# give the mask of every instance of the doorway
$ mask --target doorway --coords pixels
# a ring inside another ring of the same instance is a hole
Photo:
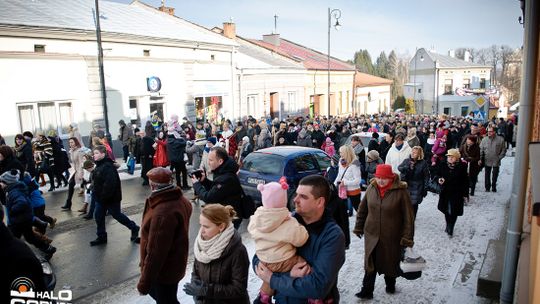
[[[270,95],[270,114],[272,118],[279,117],[280,111],[279,93],[275,92],[271,92]]]

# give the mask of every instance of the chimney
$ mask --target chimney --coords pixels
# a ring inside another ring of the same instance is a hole
[[[278,34],[266,34],[268,35],[263,35],[263,41],[267,43],[271,44],[275,46],[279,46],[280,44],[280,35]]]
[[[168,14],[172,16],[174,16],[174,11],[176,10],[172,7],[167,7],[164,5],[164,1],[162,1],[162,5],[158,8],[158,10]]]
[[[232,39],[236,38],[236,28],[235,23],[231,22],[224,22],[223,25],[223,35],[228,38],[231,39]]]
[[[456,50],[452,49],[448,51],[448,56],[453,57],[451,58],[455,58],[455,51]]]
[[[470,51],[466,50],[465,49],[464,56],[464,61],[469,62],[470,60],[471,55]]]

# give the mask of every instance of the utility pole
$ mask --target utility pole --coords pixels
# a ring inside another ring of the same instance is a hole
[[[104,74],[103,59],[103,51],[101,37],[100,20],[99,7],[99,3],[98,5],[99,0],[95,0],[95,13],[96,31],[98,50],[98,58],[99,72],[101,91],[102,99],[103,115],[105,126],[105,135],[112,150],[113,143],[112,145],[112,140],[111,135],[109,129],[108,110],[107,105],[107,98],[105,82]]]

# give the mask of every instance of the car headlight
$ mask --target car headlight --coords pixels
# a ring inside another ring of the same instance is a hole
[[[51,275],[53,273],[52,270],[52,269],[49,263],[47,262],[42,262],[41,265],[42,265],[43,273],[47,275]]]

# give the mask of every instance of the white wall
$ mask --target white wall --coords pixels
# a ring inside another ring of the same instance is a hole
[[[356,88],[356,98],[357,105],[356,112],[359,114],[374,114],[384,112],[388,113],[390,109],[390,85],[381,85],[383,86],[360,87]],[[370,97],[370,100],[368,100],[368,93]]]
[[[209,90],[223,95],[224,108],[231,108],[232,87],[231,82],[231,51],[224,50],[220,47],[212,50],[117,43],[104,43],[104,66],[110,129],[113,139],[117,136],[119,119],[129,120],[129,97],[138,97],[141,120],[149,113],[150,96],[161,96],[164,103],[165,119],[174,113],[182,116],[186,114],[186,103],[194,103],[194,95],[204,93]],[[17,106],[23,103],[66,100],[72,102],[73,121],[79,123],[81,133],[85,135],[90,132],[92,120],[99,119],[102,115],[99,87],[99,77],[96,66],[97,47],[95,42],[29,38],[9,38],[1,37],[0,42],[0,78],[2,85],[0,92],[0,100],[4,101],[6,112],[0,124],[3,136],[9,137],[21,132]],[[150,76],[160,77],[163,89],[158,93],[151,94],[147,91],[146,80]],[[34,53],[34,44],[45,44],[45,53]],[[150,50],[150,57],[143,56],[143,50]]]

